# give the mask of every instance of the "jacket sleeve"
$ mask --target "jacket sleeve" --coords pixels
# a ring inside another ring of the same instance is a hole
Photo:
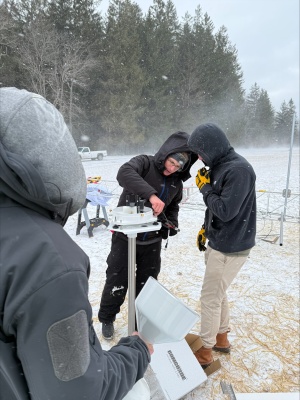
[[[86,272],[81,268],[75,269],[58,274],[25,298],[14,318],[10,330],[17,337],[17,354],[20,361],[32,400],[40,400],[45,398],[45,392],[48,399],[60,399],[121,400],[132,387],[144,374],[150,361],[150,356],[146,345],[138,336],[131,336],[123,339],[109,351],[103,351],[92,325],[92,311],[88,298],[88,283]],[[40,269],[50,268],[48,263],[38,260]]]
[[[246,197],[252,189],[255,182],[250,173],[243,167],[239,167],[237,168],[233,168],[227,172],[223,178],[221,185],[222,185],[222,189],[220,193],[216,193],[210,184],[205,185],[200,191],[203,195],[203,199],[209,210],[223,222],[228,222],[237,216]]]
[[[122,165],[119,170],[117,176],[117,180],[121,187],[122,187],[127,191],[135,194],[144,199],[148,200],[152,194],[157,194],[156,190],[144,180],[143,175],[149,170],[150,166],[150,162],[148,157],[144,155],[134,157],[129,161]]]
[[[182,199],[182,188],[183,186],[181,181],[179,184],[179,189],[176,195],[172,200],[166,207],[164,212],[166,216],[166,218],[170,221],[177,227],[178,227],[178,221],[179,205]]]

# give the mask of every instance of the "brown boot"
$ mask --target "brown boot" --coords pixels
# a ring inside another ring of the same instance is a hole
[[[202,367],[204,369],[208,367],[213,361],[212,352],[212,348],[204,348],[203,346],[194,353],[198,361]]]
[[[214,345],[212,349],[215,351],[218,351],[224,353],[230,353],[230,348],[231,346],[229,340],[228,342],[227,333],[229,332],[225,332],[223,333],[218,333],[216,337],[216,342],[215,347]]]

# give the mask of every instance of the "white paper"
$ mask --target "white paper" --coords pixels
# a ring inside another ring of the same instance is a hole
[[[151,357],[151,367],[155,374],[167,399],[170,400],[177,400],[179,399],[207,380],[207,377],[190,348],[185,339],[178,342],[159,344],[154,344],[154,352]]]

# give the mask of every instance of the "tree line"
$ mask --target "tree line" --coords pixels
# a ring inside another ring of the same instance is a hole
[[[224,129],[234,146],[284,145],[289,143],[295,106],[292,99],[283,102],[279,110],[275,111],[267,92],[254,83],[248,94],[243,88],[243,73],[239,63],[237,49],[230,41],[224,25],[216,33],[212,19],[198,5],[193,16],[187,13],[179,22],[173,1],[154,0],[147,13],[143,14],[141,8],[132,0],[111,0],[106,15],[101,15],[96,0],[3,0],[0,6],[0,86],[14,86],[36,92],[44,96],[61,111],[78,146],[85,145],[94,148],[107,148],[110,154],[154,151],[172,133],[178,130],[190,132],[200,123],[214,122]],[[296,138],[298,138],[298,120],[296,120]]]

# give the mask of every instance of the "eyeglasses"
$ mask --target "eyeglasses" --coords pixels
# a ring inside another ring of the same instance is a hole
[[[171,166],[176,168],[177,170],[181,169],[182,166],[181,165],[177,165],[172,159],[168,158],[167,160]]]

